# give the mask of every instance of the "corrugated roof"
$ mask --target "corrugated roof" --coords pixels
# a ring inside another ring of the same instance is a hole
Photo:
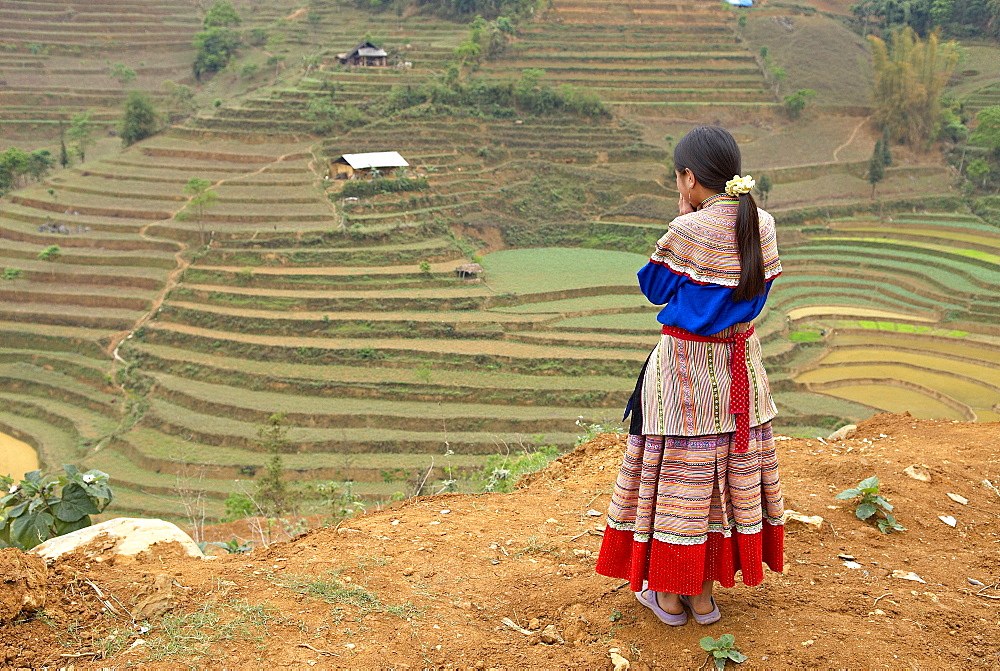
[[[371,57],[382,57],[387,56],[387,52],[382,49],[376,48],[362,47],[357,50],[357,52],[360,56]]]
[[[409,164],[398,152],[392,151],[390,152],[377,152],[358,154],[345,154],[341,156],[341,159],[347,162],[353,169],[359,169],[393,167],[408,167]]]

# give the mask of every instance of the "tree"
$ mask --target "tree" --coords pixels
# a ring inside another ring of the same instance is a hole
[[[158,116],[148,96],[138,91],[130,91],[125,104],[122,118],[119,124],[119,135],[125,148],[156,133],[158,122]]]
[[[958,62],[958,52],[955,43],[939,44],[937,34],[931,33],[926,40],[921,40],[911,28],[907,27],[892,32],[887,42],[870,35],[875,75],[873,97],[875,105],[874,121],[888,133],[889,139],[913,146],[925,145],[936,137],[943,119],[941,92]]]
[[[74,151],[82,162],[84,162],[87,149],[93,144],[93,140],[92,136],[94,128],[90,111],[83,111],[73,116],[71,120],[68,134],[73,146]]]
[[[866,176],[872,187],[872,197],[874,200],[876,185],[884,179],[885,175],[885,166],[882,161],[881,149],[878,145],[881,139],[877,143],[869,162],[868,168]]]
[[[864,33],[870,23],[889,29],[909,27],[922,36],[926,36],[935,29],[943,29],[955,36],[980,36],[984,34],[996,36],[1000,28],[1000,2],[996,0],[864,0],[850,7],[855,16],[864,23]]]
[[[482,51],[482,49],[478,43],[470,40],[464,42],[454,49],[453,52],[454,56],[458,58],[464,63],[475,61],[478,59]]]
[[[31,164],[31,156],[25,151],[15,147],[10,147],[0,155],[0,194],[23,185],[27,180]]]
[[[762,196],[763,206],[766,207],[769,194],[773,186],[773,182],[769,175],[764,174],[757,180],[756,187]]]
[[[203,75],[213,73],[225,68],[236,53],[241,44],[240,35],[234,29],[223,27],[213,27],[195,34],[194,43],[196,52],[193,70],[195,77],[200,80]]]
[[[982,108],[975,117],[978,123],[976,130],[970,137],[970,142],[976,145],[985,147],[996,155],[1000,156],[1000,104]]]
[[[64,169],[68,167],[71,161],[70,159],[65,140],[65,129],[63,121],[60,119],[59,124],[60,150],[60,156],[59,160],[60,164]]]
[[[266,66],[275,68],[275,75],[274,73],[275,82],[277,82],[278,77],[285,58],[284,56],[272,55],[266,60]]]
[[[28,156],[27,172],[35,181],[39,181],[45,177],[53,167],[55,163],[50,151],[47,149],[38,149],[31,152]]]
[[[893,159],[890,146],[890,141],[888,133],[883,133],[881,149],[881,161],[885,167],[890,167],[893,163]]]
[[[783,100],[786,112],[791,119],[798,119],[803,111],[812,99],[816,97],[816,91],[809,89],[800,89],[795,92],[784,97]]]
[[[211,190],[211,182],[203,178],[192,177],[184,188],[184,193],[191,195],[188,206],[192,209],[199,232],[201,245],[205,246],[205,225],[204,216],[207,210],[217,203],[217,193]]]
[[[171,80],[165,80],[161,86],[167,94],[171,111],[185,115],[191,114],[193,108],[193,102],[194,94],[190,86],[184,84],[180,84]]]
[[[966,173],[971,180],[977,180],[981,179],[981,183],[984,188],[986,186],[987,178],[992,169],[989,164],[984,158],[977,158],[969,163],[966,169]]]
[[[784,68],[778,66],[770,68],[770,72],[775,84],[775,94],[780,96],[780,88],[781,84],[787,77],[787,73]]]
[[[50,245],[39,252],[38,259],[42,261],[53,263],[61,257],[61,248],[57,245]],[[55,279],[55,271],[53,268],[52,275],[53,282]]]
[[[234,28],[239,26],[243,22],[234,6],[229,0],[217,0],[208,11],[203,21],[203,27],[207,29],[214,28]]]
[[[269,417],[267,424],[258,429],[256,443],[270,455],[264,473],[257,483],[256,502],[265,516],[271,518],[279,517],[291,511],[291,498],[288,486],[285,482],[282,454],[287,448],[289,441],[287,435],[286,419],[284,413],[275,413]]]
[[[136,80],[137,76],[136,72],[133,69],[121,62],[117,62],[109,65],[109,76],[118,81],[123,88],[128,84]]]
[[[50,245],[39,252],[38,259],[44,261],[54,261],[61,257],[61,248],[57,245]]]

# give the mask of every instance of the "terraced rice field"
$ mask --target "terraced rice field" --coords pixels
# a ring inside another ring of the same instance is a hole
[[[166,97],[162,82],[193,83],[190,64],[193,58],[192,38],[200,26],[200,19],[192,4],[175,0],[160,2],[130,0],[123,2],[92,2],[69,4],[60,0],[5,0],[0,3],[0,43],[6,48],[0,55],[0,106],[5,110],[0,125],[0,140],[22,142],[50,142],[58,139],[58,124],[80,111],[90,110],[94,122],[102,133],[117,122],[126,88],[109,75],[109,62],[121,62],[135,70],[136,78],[128,87],[148,91],[161,103]]]
[[[528,24],[508,54],[480,68],[487,77],[515,79],[523,67],[543,67],[550,82],[593,87],[621,113],[614,120],[387,117],[334,136],[318,136],[306,110],[311,96],[334,89],[337,101],[375,101],[396,86],[439,76],[468,27],[429,17],[368,16],[343,6],[320,8],[318,26],[289,28],[299,49],[328,49],[317,71],[283,76],[274,86],[204,112],[124,152],[68,171],[0,200],[0,268],[21,270],[16,279],[0,280],[0,430],[36,445],[45,464],[85,461],[116,476],[119,511],[178,517],[178,491],[204,488],[211,516],[221,515],[224,497],[259,472],[268,457],[253,438],[272,412],[285,412],[292,447],[284,459],[294,479],[354,480],[354,491],[373,501],[413,492],[422,479],[436,492],[450,479],[465,481],[488,457],[546,444],[570,446],[585,423],[617,421],[640,365],[657,338],[656,310],[636,290],[634,276],[677,198],[662,164],[666,154],[628,114],[681,114],[701,106],[767,106],[773,100],[751,55],[733,41],[732,15],[715,6],[557,0],[541,20]],[[779,430],[816,435],[877,409],[888,385],[921,412],[994,419],[997,275],[997,231],[971,215],[898,215],[892,222],[859,216],[782,230],[785,271],[758,326],[781,414]],[[345,201],[327,175],[328,161],[344,153],[399,150],[430,189]],[[843,165],[825,158],[841,141],[824,143],[810,165],[774,165],[777,188],[837,177],[857,181],[857,147]],[[351,48],[368,30],[384,38],[389,53],[412,66],[381,70],[338,67],[331,54]],[[209,180],[219,199],[200,219],[177,217],[188,208],[184,186],[192,176]],[[279,3],[261,7],[253,20],[262,26],[285,16]],[[461,279],[455,268],[475,259],[486,271],[480,279]],[[40,261],[37,252],[56,243],[63,252],[56,260]],[[0,13],[48,3],[0,3]],[[67,227],[69,234],[44,233],[47,222]],[[196,26],[196,21],[163,18],[163,24]],[[809,343],[790,337],[796,332],[815,334]],[[848,198],[836,190],[811,197]],[[698,85],[712,72],[713,89]]]
[[[712,3],[635,2],[611,3],[594,0],[555,0],[540,20],[525,30],[502,58],[484,65],[483,72],[502,77],[513,68],[543,67],[550,83],[585,87],[595,91],[618,110],[646,115],[667,115],[687,110],[721,105],[767,107],[774,99],[751,52],[734,41],[735,15]]]
[[[952,214],[896,215],[890,222],[857,217],[834,220],[827,225],[838,235],[816,234],[811,241],[785,250],[785,267],[809,262],[812,273],[823,270],[817,250],[832,258],[842,242],[850,242],[851,257],[835,282],[867,276],[868,286],[857,284],[852,292],[842,285],[836,300],[827,304],[796,307],[788,313],[792,321],[826,325],[832,333],[825,341],[828,351],[813,365],[796,373],[794,379],[812,390],[896,413],[906,402],[915,416],[942,416],[989,421],[1000,421],[1000,331],[997,327],[997,283],[1000,279],[1000,258],[990,252],[1000,239],[996,229],[969,215]],[[887,308],[868,307],[876,301]]]

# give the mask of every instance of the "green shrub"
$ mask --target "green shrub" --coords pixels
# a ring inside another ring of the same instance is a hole
[[[254,515],[257,511],[253,502],[248,495],[241,493],[231,493],[226,498],[224,504],[226,512],[222,522],[230,522],[245,519]],[[253,475],[256,471],[255,467],[250,474]]]
[[[50,245],[43,249],[38,255],[38,260],[49,261],[54,261],[61,257],[61,248],[57,245]]]
[[[481,487],[483,492],[511,492],[519,478],[526,474],[538,471],[545,467],[559,456],[559,451],[557,447],[550,445],[530,449],[520,450],[511,455],[494,455],[488,458],[482,470]]]
[[[123,115],[119,125],[118,132],[124,146],[129,146],[141,140],[151,136],[157,131],[159,120],[158,115],[149,97],[140,91],[130,91],[124,107]]]
[[[401,178],[395,179],[381,178],[370,180],[356,180],[348,181],[336,196],[337,198],[362,197],[370,197],[382,194],[413,191],[421,191],[429,189],[429,184],[426,178]]]
[[[92,525],[91,515],[101,513],[113,499],[113,493],[108,484],[108,474],[98,470],[92,470],[82,473],[74,465],[64,465],[65,476],[42,478],[40,470],[30,471],[18,485],[8,476],[0,476],[0,486],[6,492],[0,501],[0,547],[14,547],[27,550],[50,538],[56,537]]]
[[[14,280],[20,278],[23,274],[22,270],[15,268],[4,268],[2,274],[0,274],[0,279],[7,280]]]

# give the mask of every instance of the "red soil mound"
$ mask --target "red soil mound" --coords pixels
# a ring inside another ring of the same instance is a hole
[[[618,582],[592,572],[604,513],[623,447],[623,438],[605,434],[562,458],[513,494],[436,496],[416,499],[244,555],[207,560],[158,559],[111,567],[70,560],[51,567],[45,617],[28,617],[0,628],[0,665],[106,667],[161,660],[162,666],[493,667],[610,666],[609,648],[618,648],[634,667],[696,667],[706,660],[697,643],[702,636],[732,633],[751,666],[883,667],[1000,665],[996,643],[1000,496],[981,482],[1000,482],[1000,433],[996,425],[913,419],[905,415],[880,415],[862,425],[854,438],[834,444],[798,439],[782,441],[779,452],[788,507],[829,520],[819,532],[790,521],[787,536],[787,574],[769,574],[762,587],[718,590],[723,619],[709,628],[690,623],[677,629],[663,626]],[[853,517],[853,507],[833,495],[876,473],[907,532],[884,535]],[[152,596],[169,611],[149,619],[146,632],[127,613]],[[548,644],[504,624],[504,617],[536,633],[551,624],[562,641]],[[933,480],[920,483],[902,472],[913,464],[925,465]],[[893,571],[914,572],[924,583],[893,577]],[[841,554],[853,555],[861,568],[846,567]],[[954,529],[939,520],[939,515],[955,517]],[[948,492],[967,498],[966,506],[951,499]]]

